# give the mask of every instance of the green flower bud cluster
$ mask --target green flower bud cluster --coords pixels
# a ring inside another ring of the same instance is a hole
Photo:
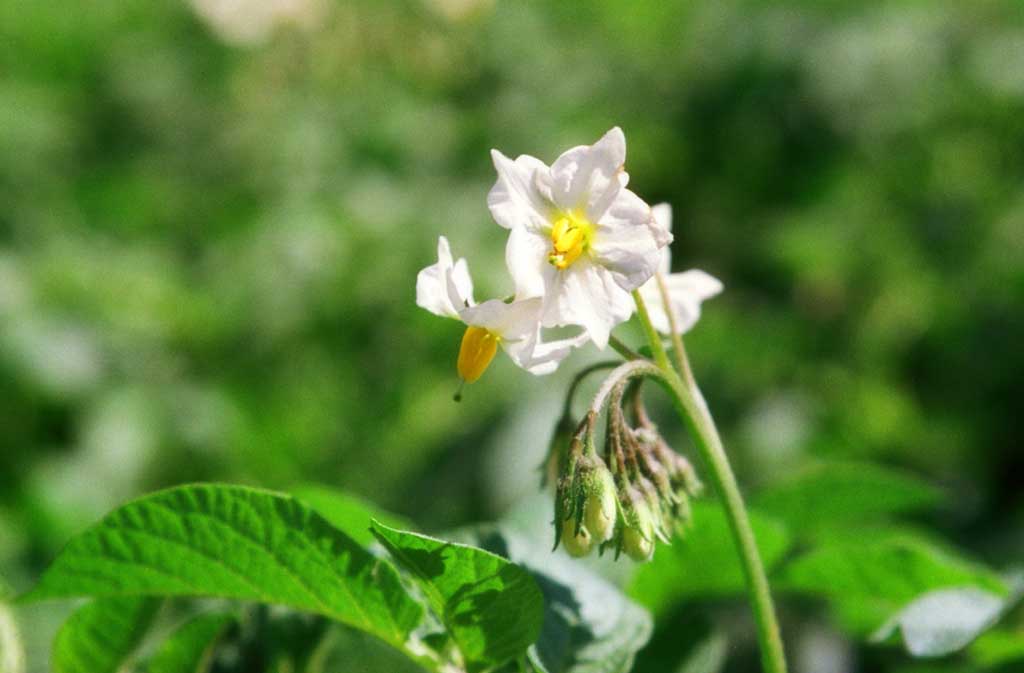
[[[592,450],[584,452],[582,439],[577,436],[571,440],[567,460],[558,481],[556,493],[556,548],[560,542],[570,555],[578,557],[588,555],[595,545],[602,545],[613,537],[618,517],[618,505],[613,477],[605,462]]]
[[[617,559],[622,552],[639,563],[652,558],[657,540],[668,544],[674,532],[682,536],[690,519],[690,498],[700,494],[702,487],[689,461],[671,449],[648,418],[638,400],[634,400],[635,427],[627,423],[620,396],[609,408],[603,455],[598,454],[593,442],[594,411],[575,431],[562,455],[566,458],[560,461],[555,504],[556,548],[560,543],[572,556],[586,556],[596,547],[601,553],[612,548]]]

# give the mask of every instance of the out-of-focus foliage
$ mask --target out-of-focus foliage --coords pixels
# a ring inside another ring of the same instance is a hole
[[[0,575],[24,590],[65,541],[116,505],[158,487],[210,478],[282,488],[310,480],[342,486],[433,529],[491,517],[531,490],[566,375],[592,355],[575,355],[553,379],[537,380],[500,361],[454,405],[457,326],[414,308],[413,277],[428,262],[442,231],[469,260],[483,296],[504,294],[503,236],[483,203],[493,177],[488,148],[550,158],[569,145],[590,142],[615,123],[627,132],[631,186],[651,202],[669,201],[675,212],[674,264],[707,269],[726,283],[688,340],[691,356],[747,491],[767,488],[820,459],[888,462],[941,486],[941,507],[918,518],[1001,571],[1024,560],[1020,411],[1024,383],[1024,18],[1016,0],[869,2],[661,1],[560,3],[483,0],[309,0],[59,3],[0,0]],[[797,604],[785,613],[794,660],[848,666],[831,670],[912,670],[897,651],[856,648],[821,620],[818,606]],[[43,648],[64,613],[34,610],[25,615],[31,670],[46,670]],[[973,647],[1001,665],[1024,625],[1013,613],[998,634]]]

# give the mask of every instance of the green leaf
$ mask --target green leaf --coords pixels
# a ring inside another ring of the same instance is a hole
[[[481,670],[502,664],[523,655],[539,634],[543,616],[543,599],[537,584],[525,569],[499,556],[478,548],[393,529],[374,521],[373,532],[398,563],[412,573],[424,591],[432,607],[447,629],[470,671]]]
[[[783,521],[794,532],[812,531],[823,527],[863,522],[935,506],[941,499],[941,491],[909,474],[871,464],[855,463],[822,463],[801,471],[793,477],[762,492],[754,501],[756,508]]]
[[[285,605],[331,618],[369,632],[398,647],[404,647],[411,631],[420,623],[424,608],[406,592],[395,569],[385,560],[375,557],[312,510],[290,496],[243,487],[223,485],[189,485],[155,493],[121,507],[69,543],[46,572],[28,599],[42,599],[87,596],[106,597],[152,595],[210,596]]]
[[[538,670],[548,673],[626,673],[631,670],[636,652],[646,645],[652,633],[652,621],[648,612],[628,599],[619,589],[575,559],[551,551],[550,538],[523,534],[506,527],[489,526],[460,531],[455,535],[523,565],[534,577],[544,596],[543,626],[535,645],[530,648],[530,661]]]
[[[1003,597],[973,587],[952,589],[941,589],[924,594],[902,609],[872,636],[872,640],[878,642],[886,640],[899,629],[908,652],[917,657],[939,657],[948,655],[965,647],[984,631],[996,623],[1003,611],[1006,603]]]
[[[1024,665],[1024,631],[1007,627],[989,630],[981,635],[971,646],[969,650],[972,658],[985,666],[994,667],[1016,662]]]
[[[941,588],[974,586],[1003,596],[1008,592],[1005,584],[996,574],[979,565],[963,559],[918,537],[905,534],[895,534],[876,538],[834,540],[815,549],[790,563],[776,585],[781,589],[811,594],[825,598],[833,605],[843,623],[854,633],[865,635],[877,629],[899,610],[926,592]]]
[[[163,643],[150,660],[147,669],[147,673],[205,673],[209,670],[216,645],[228,629],[238,620],[233,613],[207,613],[195,617],[184,624]]]
[[[361,545],[366,546],[375,540],[370,528],[373,520],[379,521],[390,527],[403,530],[414,527],[409,521],[378,508],[374,505],[346,493],[327,487],[314,484],[306,484],[291,490],[293,495],[316,511],[334,526],[347,534]]]
[[[652,561],[639,567],[629,588],[630,595],[657,613],[662,611],[681,599],[698,596],[705,597],[737,594],[744,590],[745,580],[725,513],[717,503],[698,501],[693,504],[692,527],[681,539],[677,536],[669,546],[659,546]],[[790,539],[784,527],[775,521],[751,510],[750,518],[762,560],[769,569],[779,561],[790,546]]]
[[[130,658],[147,632],[161,603],[158,599],[132,597],[99,598],[76,610],[61,627],[55,639],[52,656],[53,669],[58,673],[113,673],[121,669]]]

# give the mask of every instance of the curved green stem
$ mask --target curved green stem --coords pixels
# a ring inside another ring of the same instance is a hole
[[[692,377],[682,342],[681,332],[678,327],[669,292],[664,276],[661,272],[656,272],[655,277],[670,329],[679,374],[685,378]]]
[[[639,292],[633,292],[638,314],[651,348],[655,362],[663,375],[657,378],[669,394],[677,411],[686,424],[711,474],[711,480],[721,499],[743,569],[756,623],[764,671],[768,673],[786,673],[786,664],[782,641],[764,566],[757,548],[753,532],[743,499],[716,427],[702,395],[696,384],[678,333],[672,336],[682,372],[678,372],[670,365],[667,353],[653,325]]]
[[[572,403],[575,397],[577,391],[582,382],[592,373],[605,369],[612,369],[620,365],[622,362],[609,360],[595,363],[583,369],[575,375],[566,394],[563,406],[563,416],[569,417],[571,414]]]

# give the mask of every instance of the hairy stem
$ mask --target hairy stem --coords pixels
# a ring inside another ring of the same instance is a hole
[[[669,394],[676,409],[688,428],[711,474],[711,480],[721,499],[743,569],[756,623],[764,671],[768,673],[786,673],[786,665],[783,645],[764,566],[757,547],[747,511],[743,499],[720,437],[702,394],[696,384],[684,350],[681,336],[675,331],[673,341],[680,367],[680,373],[672,368],[661,340],[651,322],[645,305],[639,293],[634,291],[633,295],[639,316],[656,362],[663,375],[656,377]]]
[[[595,363],[585,368],[575,375],[566,394],[563,410],[563,415],[567,416],[571,415],[572,402],[579,387],[583,380],[593,373],[605,369],[611,369],[621,364],[619,361],[614,361],[608,360]]]
[[[649,376],[662,377],[662,371],[648,360],[641,359],[625,362],[612,371],[602,384],[595,396],[590,408],[590,414],[595,416],[600,413],[609,395],[618,384],[624,384],[632,378],[639,376]]]
[[[609,337],[609,345],[627,360],[635,360],[644,359],[641,355],[632,349],[619,339],[613,335]]]

